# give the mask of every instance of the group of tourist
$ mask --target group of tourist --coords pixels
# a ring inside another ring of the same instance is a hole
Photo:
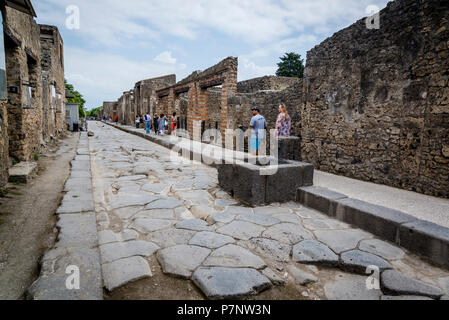
[[[140,128],[140,124],[144,122],[146,133],[150,134],[152,126],[156,135],[165,135],[169,129],[169,124],[171,128],[171,134],[176,135],[178,124],[178,119],[176,111],[169,120],[164,114],[156,115],[152,118],[148,113],[143,116],[138,115],[135,120],[136,128]]]
[[[150,134],[152,126],[156,135],[165,135],[170,126],[172,135],[176,135],[178,124],[178,118],[176,112],[169,118],[163,114],[159,115],[155,115],[153,119],[148,113],[143,116],[136,116],[136,128],[139,128],[141,123],[145,123],[145,129],[147,134]],[[258,106],[254,106],[251,110],[253,116],[250,123],[251,135],[250,148],[252,153],[257,155],[265,138],[267,127],[266,119],[261,115],[261,111]],[[277,119],[275,128],[277,137],[286,137],[290,136],[292,122],[288,112],[287,107],[283,104],[281,104],[278,109],[279,113]]]

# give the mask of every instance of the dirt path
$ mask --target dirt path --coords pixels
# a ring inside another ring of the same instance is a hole
[[[40,158],[38,175],[28,185],[9,185],[10,192],[6,198],[0,198],[0,300],[13,300],[23,298],[24,291],[31,285],[38,275],[38,266],[39,258],[54,244],[57,233],[55,229],[56,218],[55,213],[61,201],[63,187],[70,170],[70,161],[74,158],[77,144],[79,139],[79,134],[70,134],[66,138],[47,149]]]

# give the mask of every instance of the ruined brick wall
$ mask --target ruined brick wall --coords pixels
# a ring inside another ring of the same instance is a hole
[[[449,41],[449,2],[445,0],[397,0],[381,11],[380,30],[368,30],[363,20],[337,33],[309,52],[307,57],[306,76],[306,103],[302,112],[302,153],[304,160],[313,163],[317,169],[359,179],[406,189],[437,196],[449,197]]]
[[[266,118],[268,130],[274,129],[279,112],[278,110],[281,103],[285,104],[292,119],[292,130],[291,135],[301,137],[301,113],[304,101],[303,88],[303,79],[294,78],[292,81],[293,85],[284,90],[268,90],[256,91],[252,93],[240,93],[228,99],[229,112],[230,118],[231,128],[235,129],[240,128],[247,130],[249,126],[252,115],[251,108],[254,106],[259,106],[261,110],[261,114]]]
[[[0,188],[4,187],[8,181],[9,159],[8,141],[8,137],[7,126],[8,128],[7,118],[6,101],[0,100]]]
[[[277,91],[284,90],[298,82],[298,78],[285,77],[271,76],[266,76],[239,82],[237,86],[239,93],[254,93],[259,91],[270,90],[275,90]]]
[[[156,91],[172,86],[176,83],[176,75],[173,74],[165,76],[156,78],[148,79],[137,82],[134,89],[135,97],[135,102],[138,114],[144,115],[146,113],[150,113],[151,116],[156,112],[157,106],[157,96]]]
[[[16,161],[28,161],[32,159],[35,153],[39,153],[41,143],[43,142],[42,131],[42,79],[41,60],[40,37],[40,28],[32,17],[13,9],[6,7],[4,21],[6,33],[5,45],[7,76],[7,87],[16,87],[19,93],[8,93],[8,103],[7,107],[8,119],[9,153]],[[31,104],[27,104],[27,96],[29,86],[31,89]]]
[[[104,102],[103,105],[103,116],[104,114],[109,121],[109,119],[111,116],[113,120],[114,118],[114,117],[117,113],[119,102]]]
[[[40,25],[40,37],[42,58],[41,62],[43,83],[43,115],[42,119],[43,125],[43,132],[44,140],[48,141],[51,136],[55,137],[60,133],[66,130],[65,94],[64,73],[63,42],[57,27],[45,25]]]

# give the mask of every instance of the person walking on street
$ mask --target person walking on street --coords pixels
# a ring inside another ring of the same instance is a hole
[[[279,107],[279,115],[277,119],[276,126],[276,135],[279,137],[290,137],[291,129],[292,122],[285,104],[281,104]]]
[[[250,123],[251,134],[250,149],[252,154],[258,156],[260,153],[260,149],[261,145],[265,138],[266,132],[267,127],[265,118],[260,114],[260,108],[257,106],[255,106],[251,109],[253,116]]]
[[[157,115],[155,115],[153,120],[153,124],[154,130],[156,135],[158,135],[159,125],[159,116]]]
[[[150,115],[147,113],[146,115],[145,113],[144,120],[145,124],[146,134],[150,134],[151,126],[151,120],[152,120]]]
[[[172,117],[171,118],[171,131],[172,135],[176,136],[177,127],[178,123],[177,123],[178,121],[176,112],[174,112]]]
[[[161,135],[165,135],[165,129],[168,124],[168,120],[166,116],[163,114],[162,113],[159,119],[159,134]]]
[[[136,126],[137,130],[138,129],[140,125],[140,116],[136,116],[136,122],[135,120]]]

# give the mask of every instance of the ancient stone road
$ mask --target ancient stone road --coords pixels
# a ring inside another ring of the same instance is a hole
[[[256,208],[249,208],[239,204],[217,186],[217,170],[204,165],[188,163],[174,162],[168,149],[100,123],[90,123],[88,128],[96,134],[90,141],[94,198],[98,227],[104,286],[109,292],[130,282],[152,276],[151,258],[155,257],[166,275],[192,280],[207,298],[243,298],[286,283],[293,283],[304,296],[313,299],[397,299],[409,295],[438,299],[449,292],[449,272],[429,265],[399,248],[377,239],[370,234],[293,203],[281,204]],[[381,272],[385,270],[381,279],[383,290],[367,290],[366,268],[373,265],[377,266]]]

